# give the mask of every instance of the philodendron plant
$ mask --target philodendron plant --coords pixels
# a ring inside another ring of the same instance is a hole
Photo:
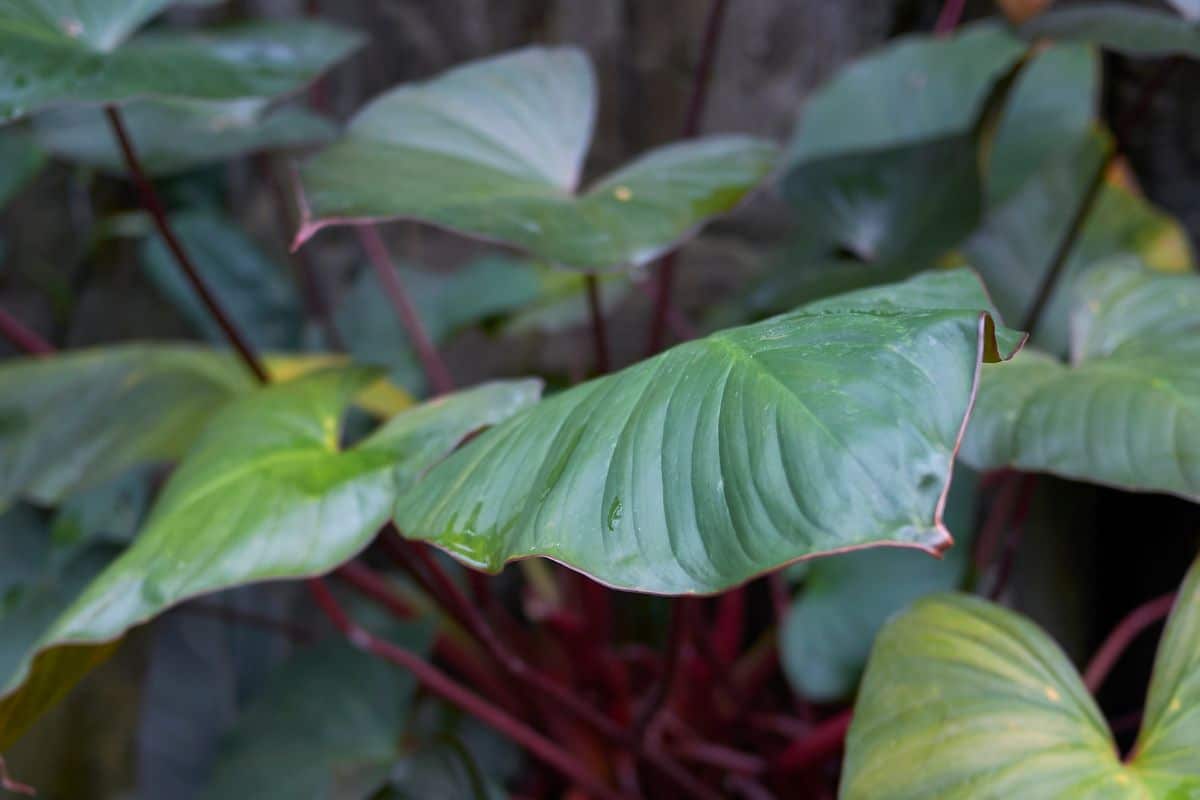
[[[534,46],[469,63],[375,97],[340,130],[311,91],[308,105],[286,101],[355,49],[364,37],[315,20],[242,23],[198,31],[150,22],[171,0],[0,0],[0,204],[15,198],[52,161],[135,188],[143,210],[98,213],[80,240],[122,242],[200,342],[132,341],[63,351],[1,309],[0,332],[20,352],[0,365],[0,746],[0,791],[23,792],[21,748],[40,717],[153,620],[157,645],[203,604],[285,646],[239,650],[231,685],[192,684],[195,648],[152,662],[142,739],[155,742],[157,668],[193,710],[215,691],[238,712],[216,723],[189,714],[188,796],[211,798],[790,797],[903,798],[1182,798],[1200,796],[1200,561],[1178,591],[1138,609],[1108,639],[1081,679],[1049,635],[1010,607],[1012,561],[1036,495],[1068,481],[1200,501],[1200,282],[1182,229],[1123,180],[1118,142],[1098,116],[1099,47],[1130,57],[1200,54],[1200,34],[1186,15],[1116,4],[1085,4],[957,28],[962,3],[948,3],[937,36],[909,35],[851,65],[812,95],[786,148],[748,135],[695,136],[725,3],[714,3],[684,136],[596,179],[583,179],[598,110],[597,76],[586,52],[572,46]],[[773,190],[794,208],[795,229],[743,294],[712,303],[719,329],[686,319],[672,295],[675,252],[716,219]],[[273,151],[304,146],[294,161],[296,280],[212,198],[213,166],[256,153],[267,175]],[[450,338],[560,339],[588,326],[592,345],[571,374],[505,375],[464,388],[439,350]],[[1135,633],[1171,610],[1134,748],[1124,760],[1094,693]],[[392,264],[386,237],[395,220],[444,230],[497,250],[453,271]],[[605,319],[653,281],[649,341],[684,340],[615,371]],[[330,301],[320,244],[352,226],[370,265]],[[284,590],[292,618],[264,615],[266,583]],[[205,639],[204,658],[228,657],[229,643]]]

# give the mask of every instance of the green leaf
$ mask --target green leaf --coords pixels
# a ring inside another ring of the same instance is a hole
[[[1072,152],[1055,158],[1007,202],[994,209],[963,249],[970,265],[980,271],[1001,314],[1012,321],[1024,318],[1084,195],[1111,144],[1107,136],[1095,132],[1077,144]],[[1121,186],[1108,182],[1103,188],[1066,261],[1034,336],[1034,343],[1053,353],[1066,353],[1069,315],[1074,283],[1095,265],[1116,256],[1133,255],[1157,268],[1172,271],[1191,269],[1192,256],[1185,231],[1177,222]]]
[[[253,385],[251,375],[232,358],[206,350],[182,346],[123,345],[39,358],[16,359],[0,366],[0,483],[0,506],[20,496],[55,505],[70,492],[98,485],[139,464],[179,458],[215,410]]]
[[[3,167],[0,171],[0,210],[39,173],[45,161],[45,155],[27,133],[14,130],[0,131],[0,163]]]
[[[982,469],[1009,466],[1135,490],[1165,492],[1200,501],[1200,276],[1156,274],[1134,262],[1120,261],[1092,271],[1080,281],[1073,317],[1070,365],[1036,351],[1024,353],[1008,365],[984,368],[978,404],[961,453],[964,461]]]
[[[966,237],[978,222],[983,207],[977,129],[1003,79],[1019,61],[1026,47],[1000,26],[978,24],[951,38],[910,36],[844,70],[808,102],[785,157],[784,195],[799,211],[800,224],[814,235],[829,236],[863,260],[927,264]]]
[[[1195,21],[1200,20],[1200,0],[1168,0],[1182,15],[1190,21]]]
[[[957,588],[966,574],[974,534],[977,476],[957,466],[947,503],[946,521],[949,528],[961,532],[944,560],[932,559],[921,553],[881,548],[808,561],[802,587],[781,628],[779,645],[785,676],[800,695],[814,702],[833,702],[854,693],[876,636],[886,620],[922,596]]]
[[[1190,21],[1170,12],[1131,4],[1107,2],[1082,5],[1053,10],[1037,17],[1022,27],[1021,32],[1025,37],[1087,42],[1132,56],[1158,56],[1177,55],[1195,57],[1200,55],[1200,30]]]
[[[285,269],[270,258],[231,220],[211,212],[186,212],[172,216],[172,224],[185,249],[221,304],[257,350],[295,350],[302,344],[305,311],[292,279]],[[142,264],[152,281],[182,312],[194,328],[215,344],[224,344],[227,340],[184,276],[160,237],[152,234],[141,245]]]
[[[336,136],[336,127],[326,119],[299,108],[270,109],[264,100],[251,99],[222,102],[198,101],[133,101],[122,109],[123,119],[144,168],[153,176],[165,176],[263,150],[283,149],[327,142]],[[90,106],[46,111],[33,119],[38,144],[57,158],[123,176],[127,169],[103,111]]]
[[[221,748],[211,782],[199,797],[220,800],[235,797],[289,800],[318,800],[346,796],[334,791],[341,776],[370,768],[385,771],[400,755],[400,745],[415,684],[409,673],[341,641],[322,644],[298,654],[273,676],[264,691],[245,712]],[[388,633],[388,639],[420,652],[428,648],[431,638],[428,626],[414,624]]]
[[[889,544],[937,551],[951,543],[940,517],[953,454],[972,398],[980,358],[995,359],[1019,345],[1020,335],[1002,330],[996,343],[982,287],[968,271],[948,271],[807,306],[779,317],[682,345],[641,364],[559,394],[481,436],[438,466],[396,502],[396,522],[407,536],[430,541],[470,564],[496,571],[509,559],[548,556],[618,588],[669,594],[717,592],[791,561],[853,548]]]
[[[90,0],[67,3],[63,0],[8,0],[0,9],[0,123],[51,106],[81,103],[119,103],[139,98],[221,100],[273,97],[299,89],[361,45],[359,35],[320,22],[296,21],[249,23],[209,32],[153,32],[127,38],[147,17],[167,4],[165,0],[137,3]]]
[[[535,399],[541,388],[536,381],[492,384],[435,401],[400,414],[352,449],[339,450],[338,421],[348,402],[378,376],[371,369],[349,368],[321,371],[259,390],[220,410],[172,476],[134,545],[95,581],[39,640],[36,655],[5,688],[0,705],[0,748],[12,740],[42,707],[25,702],[26,691],[37,692],[48,680],[43,665],[83,657],[172,606],[191,597],[254,582],[319,575],[339,566],[365,546],[387,519],[393,497],[476,428],[499,421]],[[32,674],[32,689],[17,691],[27,674]]]
[[[913,609],[886,625],[873,651],[848,737],[841,797],[850,800],[866,799],[1019,797],[1034,800],[1185,798],[1200,792],[1200,727],[1195,723],[1200,703],[1200,561],[1187,578],[1159,649],[1142,729],[1133,757],[1123,764],[1104,719],[1064,654],[1046,634],[1018,614],[974,597],[947,595],[920,600]]]
[[[1100,80],[1099,54],[1090,46],[1078,44],[1050,46],[1035,56],[1018,78],[992,141],[987,166],[988,205],[999,204],[1011,197],[1055,158],[1068,157],[1073,148],[1086,138],[1095,124]]]
[[[774,163],[775,148],[767,142],[740,136],[714,137],[666,146],[645,155],[579,193],[578,184],[596,113],[596,88],[590,61],[576,48],[529,48],[456,68],[428,82],[397,88],[377,98],[352,120],[346,137],[300,169],[309,214],[297,238],[297,247],[325,225],[404,218],[422,221],[469,235],[519,247],[547,261],[582,269],[604,269],[645,263],[689,237],[710,218],[730,210],[763,179]]]

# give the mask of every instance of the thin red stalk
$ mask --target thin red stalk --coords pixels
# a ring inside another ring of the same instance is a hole
[[[268,383],[268,375],[256,356],[248,341],[238,329],[230,316],[226,313],[186,252],[170,224],[165,207],[152,183],[148,178],[125,126],[119,108],[109,105],[105,110],[112,130],[122,152],[130,177],[138,191],[143,207],[151,216],[156,228],[194,291],[243,361],[260,382]]]
[[[748,775],[758,775],[764,772],[768,766],[766,760],[760,756],[743,752],[717,744],[696,739],[682,741],[672,749],[678,755],[685,759],[731,772]]]
[[[594,367],[597,374],[603,375],[609,373],[610,367],[606,325],[601,300],[597,276],[593,273],[588,273],[585,279],[592,330],[592,336],[594,359]]]
[[[361,225],[356,228],[362,245],[385,293],[416,350],[426,375],[436,394],[443,394],[453,391],[454,385],[448,369],[428,335],[417,311],[407,293],[393,264],[385,243],[374,225]]]
[[[351,560],[336,571],[336,576],[345,581],[362,594],[386,609],[395,616],[401,619],[410,619],[416,616],[415,610],[389,586],[385,579],[360,562]]]
[[[935,25],[935,35],[944,36],[951,34],[959,25],[965,8],[965,0],[946,0]]]
[[[999,558],[999,563],[991,589],[988,596],[993,601],[997,601],[1003,593],[1011,576],[1019,547],[1024,535],[1038,479],[1033,474],[1024,474],[1019,478],[1017,496],[1010,524],[1010,532]]]
[[[9,792],[26,795],[32,797],[38,795],[36,789],[30,786],[16,781],[11,778],[8,772],[6,763],[2,755],[0,758],[0,789]]]
[[[1108,636],[1087,666],[1084,675],[1084,684],[1093,694],[1101,687],[1115,665],[1134,640],[1147,629],[1168,616],[1175,602],[1177,594],[1173,592],[1149,601],[1138,607],[1121,620]]]
[[[646,748],[640,740],[630,735],[620,724],[580,699],[553,679],[539,671],[510,650],[453,581],[428,553],[421,548],[402,539],[398,531],[392,530],[390,535],[381,538],[385,548],[426,590],[454,619],[471,633],[509,674],[548,701],[569,713],[615,743],[629,748],[640,759],[659,770],[690,796],[715,800],[718,796],[688,774],[682,767],[663,755]],[[428,575],[418,567],[417,561],[428,571]]]
[[[725,593],[718,598],[715,619],[710,640],[714,651],[720,660],[726,665],[733,662],[741,648],[745,626],[746,600],[745,587],[742,586]]]
[[[733,775],[728,778],[727,784],[729,788],[735,790],[746,800],[776,800],[776,796],[760,784],[747,776]]]
[[[410,671],[422,686],[463,711],[473,716],[522,746],[532,755],[561,773],[585,791],[602,800],[622,800],[619,794],[605,784],[572,755],[499,707],[472,692],[411,651],[375,636],[355,623],[320,579],[313,579],[307,582],[317,604],[335,626],[354,646]]]
[[[5,310],[0,307],[0,334],[19,350],[27,355],[42,356],[55,352],[55,348],[47,341]]]
[[[844,740],[852,720],[853,711],[848,709],[833,717],[820,723],[804,736],[794,742],[778,757],[775,766],[780,772],[794,772],[816,765],[837,754],[844,745]]]
[[[1018,492],[1020,480],[1016,473],[1005,473],[997,489],[987,515],[982,523],[976,544],[974,557],[976,570],[982,573],[993,563],[999,552],[1013,512],[1013,504]]]
[[[707,99],[727,7],[727,0],[713,0],[706,23],[700,52],[693,78],[693,84],[681,136],[686,139],[695,137],[699,131]],[[650,355],[654,355],[663,349],[668,320],[672,306],[671,302],[677,261],[677,249],[666,255],[658,264],[655,303],[651,325],[648,349]]]
[[[665,663],[662,674],[659,679],[653,686],[634,722],[633,735],[638,742],[644,740],[648,728],[667,700],[678,678],[685,648],[689,637],[692,615],[692,601],[687,598],[677,598],[672,604]]]

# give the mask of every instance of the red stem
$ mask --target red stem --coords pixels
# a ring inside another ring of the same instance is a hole
[[[402,538],[398,531],[392,530],[380,540],[401,567],[408,571],[445,610],[486,648],[498,664],[515,679],[546,700],[569,713],[614,743],[627,747],[640,759],[659,770],[690,796],[715,800],[719,797],[672,760],[645,747],[639,738],[633,736],[614,720],[578,698],[575,694],[535,668],[509,649],[456,584],[423,548]],[[428,573],[423,572],[414,561],[419,561]]]
[[[37,796],[37,790],[31,786],[13,780],[9,775],[4,757],[0,755],[0,789],[9,792],[31,796]]]
[[[594,273],[588,273],[585,278],[588,303],[591,321],[594,358],[594,367],[597,374],[602,375],[607,374],[610,369],[610,363],[608,347],[606,325],[604,317],[597,277]]]
[[[52,345],[5,310],[0,307],[0,334],[19,350],[27,355],[42,356],[51,354],[56,351]]]
[[[665,664],[660,678],[653,686],[633,725],[633,735],[637,741],[642,741],[650,724],[655,718],[670,695],[678,677],[691,626],[692,612],[692,602],[687,598],[678,598],[673,602]]]
[[[263,384],[269,381],[268,375],[254,353],[248,341],[237,328],[233,321],[225,312],[184,249],[169,222],[165,208],[155,188],[146,175],[118,108],[110,105],[105,109],[110,125],[120,147],[131,178],[139,193],[143,207],[151,216],[158,231],[186,278],[201,301],[246,365]]]
[[[794,742],[778,757],[775,766],[780,772],[795,772],[820,763],[838,753],[843,747],[846,734],[851,724],[853,711],[849,709],[815,726],[808,734]]]
[[[308,585],[316,603],[339,631],[356,647],[410,671],[425,688],[521,745],[532,755],[560,772],[593,796],[605,800],[622,800],[621,796],[605,784],[573,756],[516,718],[459,684],[411,651],[375,636],[355,623],[340,605],[328,587],[319,579],[310,579]]]
[[[362,594],[378,604],[400,619],[413,619],[416,615],[416,611],[395,592],[385,579],[360,562],[352,561],[345,564],[335,572],[336,576],[342,579]]]
[[[377,228],[372,225],[361,225],[356,228],[362,245],[386,295],[417,352],[427,377],[436,394],[444,394],[453,391],[454,384],[448,369],[428,335],[417,311],[410,299]]]
[[[692,92],[689,100],[682,133],[684,139],[694,138],[699,131],[707,101],[709,88],[727,7],[727,0],[713,0],[706,23],[700,54],[694,74]],[[655,304],[651,326],[648,351],[651,356],[663,350],[668,321],[672,306],[671,300],[677,261],[677,250],[672,250],[658,264]]]
[[[965,7],[965,0],[946,0],[935,25],[935,34],[939,36],[946,36],[952,33],[959,26]]]
[[[999,558],[999,563],[993,583],[988,596],[990,600],[997,601],[1003,593],[1011,576],[1019,547],[1023,538],[1037,483],[1037,477],[1031,474],[1026,474],[1019,477],[1017,495],[1010,525],[1010,532]]]
[[[1130,612],[1110,633],[1087,666],[1084,675],[1084,684],[1093,695],[1101,687],[1115,665],[1134,640],[1149,627],[1167,617],[1172,609],[1177,596],[1174,591],[1147,602]]]

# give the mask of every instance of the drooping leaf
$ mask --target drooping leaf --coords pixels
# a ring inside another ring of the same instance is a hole
[[[965,576],[974,535],[977,476],[958,465],[947,501],[946,523],[956,534],[955,544],[944,559],[932,559],[921,553],[882,548],[833,556],[808,562],[802,587],[781,628],[779,644],[782,665],[790,684],[806,699],[817,702],[833,702],[854,693],[876,636],[886,620],[922,596],[957,588]]]
[[[0,190],[0,210],[40,171],[45,161],[45,155],[28,134],[13,130],[0,131]]]
[[[1200,724],[1200,563],[1189,574],[1160,645],[1140,736],[1132,757],[1123,764],[1102,715],[1062,651],[1044,632],[1016,613],[974,597],[946,595],[920,600],[913,608],[884,627],[872,654],[848,737],[841,797],[847,800],[895,800],[925,798],[1021,797],[1036,800],[1183,798],[1200,793]]]
[[[818,303],[772,319],[691,342],[621,372],[563,392],[479,437],[437,467],[396,502],[396,522],[407,536],[430,541],[468,563],[494,571],[513,558],[547,556],[619,588],[675,594],[716,592],[792,561],[858,547],[891,544],[936,551],[951,543],[940,518],[953,452],[972,398],[979,359],[995,360],[1019,345],[1020,335],[1002,329],[996,342],[981,285],[967,270],[935,274]]]
[[[242,717],[222,747],[213,778],[200,797],[218,800],[237,796],[283,800],[319,800],[347,796],[334,791],[343,775],[370,769],[385,773],[398,758],[414,684],[411,674],[340,641],[318,645],[293,657],[271,680],[266,689]],[[388,632],[388,639],[419,651],[427,649],[431,636],[427,625],[413,624]]]
[[[963,239],[977,225],[982,206],[978,129],[994,91],[1020,59],[1025,46],[1000,26],[978,24],[951,38],[911,36],[845,69],[807,103],[785,157],[784,195],[798,210],[799,224],[815,236],[828,236],[865,261],[901,261],[926,265]]]
[[[289,21],[242,24],[212,32],[155,32],[132,35],[150,16],[170,4],[170,0],[132,3],[113,0],[7,0],[0,8],[0,123],[50,106],[80,103],[115,103],[145,97],[205,100],[225,100],[270,97],[297,90],[360,45],[360,37],[341,28],[314,21]]]
[[[139,464],[178,458],[217,408],[252,387],[252,376],[231,358],[206,350],[183,346],[128,345],[74,352],[43,359],[30,358],[10,361],[0,368],[0,505],[20,495],[53,505],[71,491],[98,485]]]
[[[1007,202],[994,209],[963,249],[969,263],[981,273],[1001,314],[1008,320],[1024,319],[1081,202],[1111,143],[1102,133],[1092,133],[1070,153],[1053,159]],[[1173,272],[1191,269],[1192,257],[1185,232],[1178,223],[1108,177],[1066,261],[1033,337],[1035,345],[1054,353],[1066,353],[1069,313],[1074,283],[1091,268],[1111,257],[1133,255],[1157,268]]]
[[[57,687],[64,681],[46,666],[71,665],[177,603],[195,596],[260,581],[318,575],[337,567],[364,547],[387,518],[394,495],[476,428],[499,421],[535,399],[540,390],[537,381],[492,384],[441,399],[400,414],[354,448],[339,450],[338,421],[348,402],[378,375],[370,369],[349,368],[319,372],[253,392],[218,412],[167,484],[136,543],[112,564],[42,636],[0,698],[0,748],[13,740],[45,706],[32,700],[50,683]]]
[[[291,277],[232,221],[213,212],[186,212],[172,216],[174,230],[215,296],[256,350],[263,351],[297,349],[301,343],[304,320],[303,305]],[[215,344],[225,344],[225,337],[184,276],[159,235],[153,235],[143,241],[141,249],[142,265],[151,279],[168,299],[178,307],[194,328]]]
[[[1000,368],[984,368],[976,411],[961,452],[965,461],[980,468],[1008,466],[1136,490],[1165,492],[1200,501],[1200,276],[1156,274],[1134,262],[1122,261],[1091,271],[1079,282],[1072,322],[1071,363],[1032,350]]]
[[[170,175],[210,163],[220,162],[253,152],[324,143],[335,138],[336,129],[331,122],[304,109],[287,107],[272,110],[264,100],[251,99],[223,102],[199,101],[134,101],[122,108],[124,121],[145,170],[153,176]],[[102,110],[89,106],[51,110],[35,116],[34,127],[38,144],[55,157],[124,176],[125,163]]]
[[[341,223],[407,218],[519,247],[542,259],[575,268],[604,269],[645,263],[694,233],[708,219],[729,210],[763,179],[774,163],[774,147],[749,137],[725,136],[666,146],[647,154],[579,193],[578,184],[596,113],[596,86],[590,62],[575,48],[530,48],[458,67],[428,82],[397,88],[376,99],[351,121],[346,137],[300,169],[309,213],[296,241],[301,244],[323,226]]]
[[[1043,14],[1022,27],[1021,32],[1025,37],[1087,42],[1132,56],[1159,56],[1176,55],[1196,57],[1200,52],[1200,31],[1192,21],[1171,12],[1125,2],[1100,2],[1065,7]]]

